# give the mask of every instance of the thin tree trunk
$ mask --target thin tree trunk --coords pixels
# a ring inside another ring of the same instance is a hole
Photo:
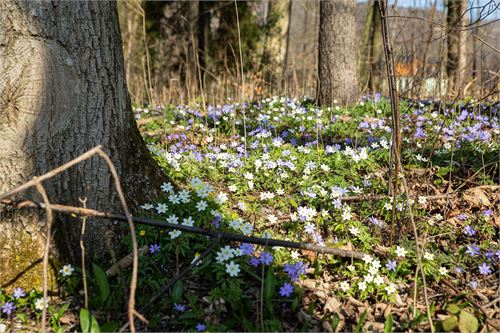
[[[0,113],[0,192],[4,192],[77,156],[100,143],[111,157],[121,178],[131,208],[152,198],[164,177],[152,160],[141,138],[132,113],[125,78],[122,45],[115,2],[60,2],[9,1],[0,3]],[[103,160],[94,158],[62,174],[58,178],[44,183],[51,201],[64,204],[79,205],[79,198],[87,198],[89,207],[118,212],[120,207],[112,179]],[[0,259],[3,265],[0,275],[0,284],[7,282],[40,257],[40,246],[44,230],[38,226],[37,220],[8,214],[0,216]],[[106,249],[105,235],[116,236],[116,225],[106,222],[88,220],[85,247],[93,254],[103,254]],[[78,249],[80,226],[77,220],[59,221],[56,235],[58,252],[73,254]],[[33,276],[41,273],[38,266],[15,284],[34,287],[41,285]],[[14,259],[22,254],[21,262]],[[27,192],[26,197],[34,196]]]
[[[447,61],[448,89],[448,93],[462,97],[464,81],[466,58],[465,52],[466,32],[459,28],[463,28],[466,16],[465,12],[466,4],[466,0],[447,0],[447,25],[449,29],[447,37],[448,56]]]
[[[320,20],[319,43],[318,66],[318,80],[317,99],[319,104],[324,106],[333,105],[335,100],[345,104],[352,103],[356,100],[358,93],[358,84],[356,66],[356,59],[357,57],[355,35],[355,22],[356,0],[326,0],[320,2]]]

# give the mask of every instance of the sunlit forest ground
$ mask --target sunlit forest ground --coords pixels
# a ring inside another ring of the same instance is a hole
[[[191,330],[204,327],[208,330],[290,331],[305,330],[335,331],[384,330],[430,330],[425,304],[430,308],[436,330],[476,331],[480,327],[491,330],[498,326],[497,297],[500,250],[497,233],[500,222],[499,154],[499,105],[470,101],[453,104],[443,104],[426,101],[402,102],[403,160],[402,184],[395,205],[395,223],[392,222],[392,198],[388,195],[388,172],[390,164],[391,129],[390,108],[386,99],[378,95],[367,98],[352,108],[337,107],[320,109],[308,102],[276,97],[243,104],[231,103],[203,108],[199,105],[135,109],[136,117],[150,149],[172,180],[172,184],[164,184],[165,197],[158,202],[144,203],[144,215],[170,222],[256,236],[312,243],[318,245],[364,252],[362,259],[344,258],[307,251],[234,242],[222,243],[194,269],[192,274],[174,287],[168,297],[161,299],[150,316],[154,324],[150,329]],[[141,294],[138,302],[145,302],[184,264],[190,262],[210,245],[208,237],[139,226],[140,244],[149,248],[149,252],[141,262]],[[428,293],[423,292],[422,274],[417,270],[419,254]]]

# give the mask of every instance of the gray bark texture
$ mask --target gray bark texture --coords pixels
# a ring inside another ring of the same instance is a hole
[[[155,195],[155,190],[164,178],[147,151],[135,123],[126,86],[121,38],[119,29],[116,3],[109,1],[4,1],[0,2],[0,193],[9,190],[74,158],[100,143],[116,165],[125,194],[132,209]],[[41,256],[44,238],[43,217],[17,213],[0,206],[0,261],[3,267],[0,271],[0,286],[28,285],[30,289],[40,285],[40,266],[35,263]],[[122,213],[112,179],[104,160],[94,157],[44,183],[51,202],[81,206],[78,198],[87,198],[87,206]],[[103,255],[117,240],[116,224],[90,219],[87,225],[85,242],[90,255]],[[56,223],[56,243],[51,251],[77,257],[79,252],[80,220],[72,218],[60,218]],[[24,193],[23,197],[38,199],[34,192]]]
[[[334,104],[334,100],[344,104],[352,103],[357,99],[358,89],[358,83],[356,67],[356,61],[357,57],[355,20],[356,0],[326,0],[320,2],[320,18],[319,41],[318,66],[318,85],[317,100],[320,105],[325,106]]]
[[[467,15],[465,12],[467,5],[466,0],[447,0],[447,27],[456,29],[448,31],[447,38],[447,45],[448,49],[446,66],[448,79],[448,94],[458,95],[458,97],[462,97],[464,82],[466,59],[466,30],[461,31],[460,28],[464,27]]]

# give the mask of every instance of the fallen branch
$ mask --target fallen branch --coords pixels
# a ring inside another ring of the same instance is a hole
[[[133,222],[138,224],[178,230],[192,233],[205,235],[214,238],[219,237],[224,240],[233,241],[263,245],[274,246],[307,250],[323,254],[330,254],[345,258],[353,258],[362,259],[366,253],[336,248],[324,247],[308,243],[287,241],[269,238],[244,236],[246,235],[223,232],[197,227],[192,227],[180,224],[173,224],[160,220],[150,219],[138,217],[132,217]],[[120,215],[89,209],[78,207],[55,204],[50,204],[53,211],[69,215],[90,216],[107,219],[126,221],[127,217]],[[2,203],[6,204],[18,209],[22,209],[26,208],[33,209],[44,209],[45,205],[43,203],[26,200],[18,202],[14,202],[9,200],[3,200]]]

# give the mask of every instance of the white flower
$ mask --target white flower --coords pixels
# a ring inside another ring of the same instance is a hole
[[[365,254],[362,259],[366,264],[370,264],[373,260],[373,259],[370,255],[366,254]]]
[[[227,194],[223,192],[218,192],[220,193],[216,196],[215,200],[217,203],[222,205],[228,201],[228,196]]]
[[[169,234],[172,240],[173,239],[174,239],[181,235],[182,232],[178,230],[172,230],[174,231],[170,231]]]
[[[148,203],[146,204],[142,204],[144,205],[140,206],[142,209],[149,210],[154,208],[154,206],[152,204]]]
[[[278,219],[275,215],[271,214],[269,216],[268,214],[268,219],[271,224],[273,224],[277,222],[278,220]]]
[[[349,230],[352,235],[354,236],[358,236],[360,233],[360,232],[359,228],[358,228],[354,226],[351,226]]]
[[[171,204],[178,204],[180,202],[180,198],[175,194],[171,194],[168,199]]]
[[[381,264],[379,260],[375,259],[374,259],[371,264],[372,264],[372,266],[373,268],[378,270],[381,266]]]
[[[358,283],[358,288],[361,292],[362,291],[366,290],[367,286],[366,282],[362,281]]]
[[[372,266],[368,269],[368,271],[369,273],[375,276],[378,272],[378,267]]]
[[[205,209],[206,209],[208,205],[207,204],[204,200],[200,200],[196,205],[197,210],[200,211],[205,211]]]
[[[447,275],[448,271],[449,270],[445,267],[441,266],[439,269],[439,271],[440,275],[444,275],[443,276]]]
[[[405,257],[408,252],[402,247],[398,246],[397,245],[396,252],[395,250],[397,257]]]
[[[391,284],[387,286],[386,285],[385,290],[389,295],[394,293],[396,290],[395,286],[392,284]]]
[[[382,276],[378,275],[374,277],[374,283],[378,286],[379,286],[384,283],[384,278],[383,280]]]
[[[241,201],[239,201],[238,204],[238,208],[242,211],[246,211],[247,208],[245,203]]]
[[[178,217],[174,214],[170,215],[167,219],[167,222],[173,224],[178,224]]]
[[[169,182],[167,183],[163,183],[161,186],[162,191],[165,192],[173,193],[173,187],[171,183]]]
[[[48,306],[48,302],[42,298],[40,298],[35,301],[35,309],[41,311],[46,307]]]
[[[253,230],[253,226],[249,223],[244,223],[240,228],[241,232],[246,235],[250,235],[251,234]]]
[[[277,189],[276,192],[276,194],[282,196],[280,195],[284,195],[285,191],[284,190],[280,188],[281,189]]]
[[[346,281],[344,281],[340,283],[340,289],[345,292],[349,290],[350,286],[348,282]]]
[[[71,276],[74,271],[74,269],[71,264],[66,264],[68,265],[64,265],[60,272],[64,277]]]
[[[194,221],[190,215],[188,218],[184,218],[182,224],[183,225],[191,227],[194,225]]]
[[[232,192],[236,192],[238,188],[237,187],[234,183],[233,185],[231,185],[227,188]]]
[[[233,220],[228,223],[230,227],[236,230],[239,230],[241,228],[242,220],[238,218],[237,218]]]
[[[161,203],[157,205],[156,210],[158,214],[160,214],[165,213],[168,209],[167,205]]]
[[[297,260],[299,257],[300,256],[298,251],[296,250],[292,250],[291,253],[291,258],[295,260]]]
[[[352,217],[352,215],[350,211],[348,210],[344,210],[342,213],[342,219],[345,221],[347,221],[351,219]]]
[[[191,180],[190,182],[193,187],[198,187],[202,185],[204,183],[197,177],[196,177],[192,179]]]
[[[1,323],[0,324],[0,333],[5,333],[7,330],[7,326],[5,324]]]
[[[239,265],[234,263],[234,261],[232,261],[228,264],[226,264],[226,272],[232,277],[237,276],[240,271]]]
[[[373,281],[374,277],[372,274],[368,274],[364,276],[364,281],[367,283],[369,283]]]
[[[424,258],[429,261],[433,261],[434,259],[434,254],[431,253],[426,251],[424,255]]]
[[[225,247],[221,248],[217,254],[216,261],[220,263],[221,263],[234,257],[233,249],[230,246],[226,245]]]
[[[244,178],[248,180],[252,180],[254,179],[254,175],[252,173],[248,172],[244,174]]]
[[[418,199],[418,203],[421,205],[425,205],[427,202],[427,197],[423,196],[419,196]]]
[[[190,200],[190,196],[188,191],[187,190],[183,190],[179,192],[178,195],[179,200],[183,203],[188,203]]]
[[[356,270],[355,266],[351,264],[352,265],[348,265],[346,268],[350,271],[353,272],[357,271]]]

